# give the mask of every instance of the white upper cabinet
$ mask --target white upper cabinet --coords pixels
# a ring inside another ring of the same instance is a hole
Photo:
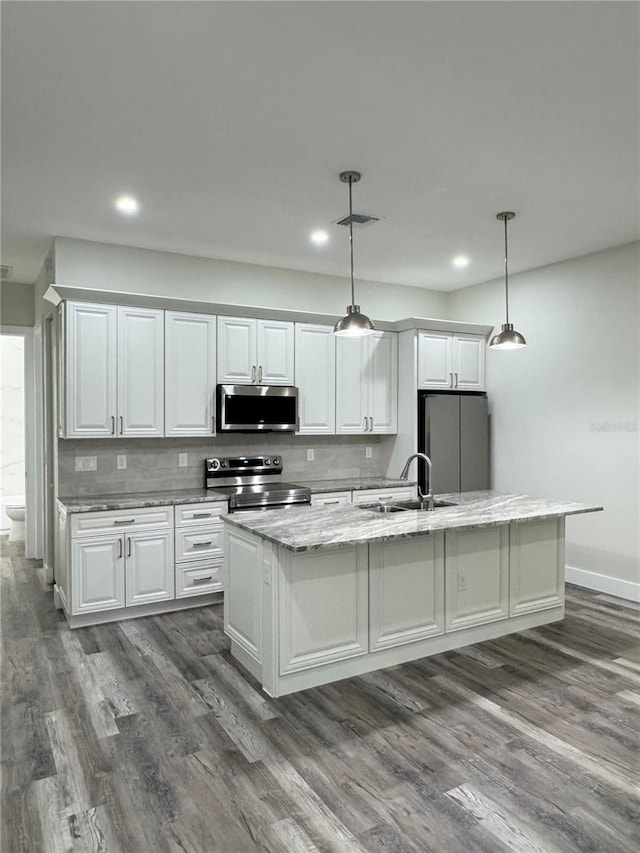
[[[119,436],[160,437],[164,435],[164,314],[163,310],[118,307],[118,406]]]
[[[65,335],[61,345],[60,359],[63,364],[66,417],[63,438],[128,436],[152,437],[164,435],[164,312],[160,310],[131,308],[70,302],[65,305]]]
[[[218,382],[229,384],[249,384],[294,385],[294,323],[282,321],[232,317],[218,317]]]
[[[397,432],[397,334],[393,332],[378,332],[362,337],[338,337],[336,343],[336,432],[340,434],[351,433],[367,433],[388,434]]]
[[[59,357],[64,384],[64,400],[59,401],[66,408],[65,427],[60,436],[69,438],[88,437],[112,437],[116,432],[117,398],[117,310],[116,306],[72,303],[67,303],[64,319],[64,335],[61,339]]]
[[[275,385],[294,385],[294,324],[290,322],[271,320],[257,320],[257,340],[258,384]]]
[[[295,323],[295,384],[299,390],[298,400],[300,425],[299,434],[335,434],[336,377],[335,372],[335,337],[331,326]]]
[[[418,387],[425,389],[485,390],[485,357],[486,343],[485,338],[481,335],[428,331],[418,331]]]
[[[214,431],[214,405],[216,381],[216,317],[212,315],[165,311],[165,436],[197,436],[211,435]]]
[[[369,401],[370,431],[381,434],[388,433],[392,434],[397,432],[397,378],[398,372],[397,349],[397,333],[374,332],[369,338]]]
[[[485,368],[486,342],[484,337],[478,335],[458,334],[453,336],[454,388],[462,390],[485,390]]]

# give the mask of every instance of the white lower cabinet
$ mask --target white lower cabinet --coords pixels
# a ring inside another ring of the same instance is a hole
[[[189,504],[175,506],[175,580],[176,598],[192,597],[222,591],[223,587],[222,576],[223,540],[224,530],[220,516],[228,511],[227,501],[205,504]]]
[[[126,556],[125,563],[126,606],[131,606],[175,598],[173,555],[173,530],[143,533],[137,532],[125,537]]]
[[[123,607],[125,603],[124,548],[124,535],[112,535],[111,536],[89,537],[72,541],[71,558],[72,562],[71,581],[71,611],[73,615]]]
[[[352,501],[352,493],[349,491],[342,492],[324,493],[312,495],[311,500],[311,506],[349,505]]]
[[[294,559],[289,559],[289,554],[282,553],[281,571],[279,589],[280,613],[280,632],[279,655],[281,675],[364,654],[368,651],[368,574],[367,545],[362,545],[333,551],[312,551],[295,555]]]
[[[513,616],[558,606],[564,604],[564,518],[546,519],[527,522],[512,522],[510,532],[510,588],[509,615]]]
[[[446,632],[455,631],[507,618],[509,614],[509,525],[445,532],[445,544]]]
[[[355,505],[369,503],[386,503],[390,501],[405,500],[410,500],[416,497],[416,486],[401,487],[403,488],[371,489],[373,490],[365,489],[352,492],[352,501]]]
[[[370,547],[369,566],[370,601],[370,617],[369,650],[373,651],[444,634],[444,533],[437,533],[432,535],[382,543]]]

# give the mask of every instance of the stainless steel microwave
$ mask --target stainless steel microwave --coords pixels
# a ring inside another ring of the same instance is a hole
[[[294,432],[299,428],[298,407],[298,388],[293,386],[230,385],[218,383],[216,398],[216,420],[218,432],[242,432],[267,431]]]

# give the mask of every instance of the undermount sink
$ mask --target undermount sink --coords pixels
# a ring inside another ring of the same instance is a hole
[[[383,503],[374,506],[362,507],[371,511],[387,514],[390,513],[415,510],[420,511],[426,511],[418,499],[400,501],[389,503]],[[458,505],[454,502],[451,502],[439,500],[434,500],[434,509]]]

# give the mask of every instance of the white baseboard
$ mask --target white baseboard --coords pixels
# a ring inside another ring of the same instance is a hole
[[[565,580],[569,583],[632,601],[640,603],[640,583],[625,581],[602,574],[595,573],[571,566],[565,566]]]

